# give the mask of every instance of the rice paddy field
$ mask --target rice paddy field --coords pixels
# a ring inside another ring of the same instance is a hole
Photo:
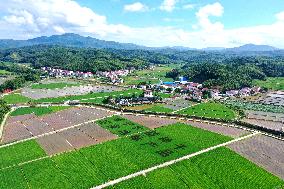
[[[17,93],[11,93],[13,94],[5,95],[4,95],[3,99],[6,103],[11,104],[19,104],[26,103],[32,100],[32,99],[29,98]]]
[[[188,108],[182,110],[177,112],[176,113],[202,117],[213,118],[218,118],[228,120],[232,120],[236,117],[236,113],[235,112],[224,105],[217,103],[201,103]]]
[[[144,82],[152,84],[156,84],[160,83],[160,80],[165,81],[173,81],[173,79],[171,78],[166,78],[166,73],[172,70],[175,66],[174,65],[170,65],[168,66],[157,66],[150,70],[148,70],[150,69],[137,71],[128,76],[124,77],[124,85],[137,85],[140,83]]]
[[[279,188],[283,187],[283,181],[253,164],[249,161],[227,148],[221,148],[210,152],[170,166],[165,168],[154,171],[146,175],[146,177],[142,176],[120,183],[114,186],[114,188],[124,189],[127,188],[148,188],[194,188],[233,188],[231,189],[244,188]]]
[[[132,106],[126,107],[126,109],[133,110],[142,110],[151,112],[160,113],[170,113],[175,110],[173,110],[173,109],[165,107],[165,104],[142,104],[144,105]]]
[[[166,106],[160,105],[155,105],[150,108],[145,109],[145,111],[157,112],[158,113],[169,113],[173,112],[173,109],[165,107]]]
[[[36,140],[30,140],[16,144],[4,147],[0,147],[0,188],[90,188],[104,183],[111,180],[125,176],[130,174],[194,152],[232,140],[232,138],[198,128],[182,123],[176,123],[154,129],[150,129],[124,118],[117,116],[113,116],[97,122],[98,125],[116,135],[120,135],[120,138],[79,149],[74,149],[70,151],[49,156],[45,152],[37,142]],[[145,177],[140,176],[120,183],[114,186],[114,188],[256,188],[281,188],[284,182],[280,179],[237,154],[227,148],[223,147],[194,157],[180,162],[164,168],[158,169],[149,173]],[[121,132],[126,130],[132,132]]]
[[[16,116],[30,114],[34,114],[38,116],[39,116],[52,113],[59,111],[64,110],[70,107],[66,106],[50,106],[48,107],[27,107],[19,108],[14,111],[9,115],[14,116]]]

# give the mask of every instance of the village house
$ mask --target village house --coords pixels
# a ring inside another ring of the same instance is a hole
[[[42,67],[41,70],[48,74],[51,77],[61,78],[64,77],[69,77],[86,78],[92,77],[94,76],[92,72],[84,72],[76,71],[76,72],[68,70],[57,69],[49,67]]]

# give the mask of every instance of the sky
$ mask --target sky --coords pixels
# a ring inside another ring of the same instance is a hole
[[[41,36],[48,36],[56,34],[71,33],[76,33],[85,36],[95,37],[99,39],[130,43],[154,47],[169,46],[182,46],[194,48],[217,47],[235,47],[250,43],[261,45],[271,45],[280,48],[284,48],[284,0],[175,0],[0,0],[0,39],[28,39]]]

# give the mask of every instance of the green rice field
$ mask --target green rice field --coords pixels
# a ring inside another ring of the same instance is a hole
[[[14,116],[29,114],[33,114],[32,113],[38,116],[39,116],[52,113],[63,110],[69,108],[69,106],[51,106],[47,107],[27,107],[19,108],[14,111],[9,115]]]
[[[6,147],[0,149],[0,188],[90,188],[120,177],[181,157],[224,142],[230,141],[232,138],[204,130],[180,123],[170,125],[158,128],[154,130],[146,129],[142,131],[138,130],[130,134],[122,136],[121,138],[92,146],[42,159],[38,159],[46,155],[34,140]],[[283,181],[230,150],[226,148],[220,148],[191,158],[165,168],[158,169],[147,174],[146,177],[141,176],[125,181],[114,186],[114,188],[230,188],[281,188],[284,183]],[[118,133],[118,129],[111,126],[116,122],[119,128],[123,127],[126,129],[133,128],[130,121],[114,117],[105,127],[114,133]],[[35,162],[29,160],[37,159]]]
[[[182,110],[177,112],[177,113],[181,114],[185,114],[194,116],[212,118],[218,118],[227,120],[231,120],[235,118],[236,117],[236,113],[235,112],[224,105],[217,103],[203,103],[196,105]]]
[[[26,103],[32,100],[33,99],[31,99],[20,94],[16,94],[12,93],[12,94],[5,95],[3,98],[4,101],[9,104],[17,104]]]

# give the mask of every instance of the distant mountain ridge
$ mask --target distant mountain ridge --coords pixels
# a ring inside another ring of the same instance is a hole
[[[280,49],[267,45],[260,45],[248,44],[238,47],[231,48],[217,47],[209,47],[201,49],[180,46],[166,47],[148,47],[134,44],[130,43],[121,43],[113,41],[107,41],[98,39],[91,37],[85,37],[77,34],[71,33],[68,33],[60,35],[53,35],[48,37],[44,36],[26,40],[16,40],[8,39],[0,40],[0,49],[17,48],[26,46],[41,45],[57,45],[69,47],[89,48],[108,49],[112,49],[135,50],[156,50],[161,51],[161,50],[184,51],[213,51],[226,52],[228,51],[237,53],[246,51],[247,52],[263,52],[280,50]]]
[[[247,45],[243,45],[239,47],[232,48],[228,48],[225,50],[230,51],[234,51],[238,52],[245,51],[254,51],[258,52],[269,51],[281,50],[272,46],[266,45],[261,45],[249,44],[245,44]]]
[[[15,48],[27,46],[40,45],[59,45],[71,47],[92,48],[97,48],[101,49],[103,48],[124,49],[144,49],[148,47],[146,47],[137,45],[129,43],[122,43],[111,41],[105,41],[90,37],[84,37],[77,34],[69,33],[65,33],[67,34],[59,35],[53,35],[49,37],[44,36],[26,40],[11,40],[13,39],[5,40],[0,40],[0,48]]]

